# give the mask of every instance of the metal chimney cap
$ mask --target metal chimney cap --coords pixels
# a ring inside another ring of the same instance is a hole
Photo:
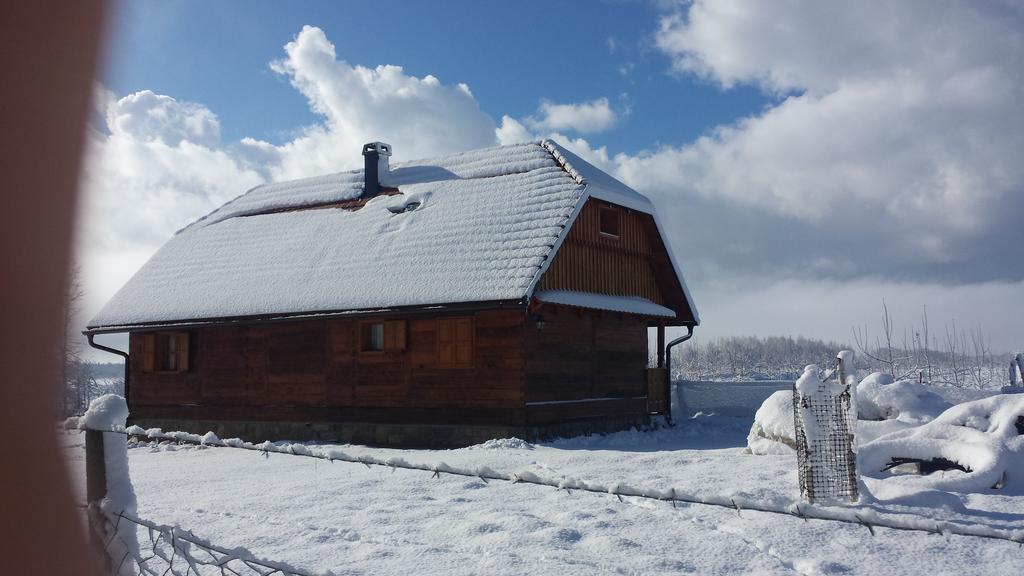
[[[364,144],[362,153],[364,156],[376,153],[381,156],[391,156],[391,145],[379,141],[377,142],[372,142]]]

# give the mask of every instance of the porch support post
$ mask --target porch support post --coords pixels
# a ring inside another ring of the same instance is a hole
[[[660,322],[657,327],[657,368],[664,368],[665,344],[665,326],[663,322]]]

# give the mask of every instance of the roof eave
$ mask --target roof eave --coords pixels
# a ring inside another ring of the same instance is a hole
[[[90,335],[192,328],[198,327],[263,323],[293,322],[299,320],[312,320],[393,315],[417,315],[444,312],[464,312],[488,310],[524,308],[528,300],[524,298],[515,300],[503,300],[402,306],[366,309],[317,311],[312,311],[229,317],[185,319],[176,320],[144,322],[129,324],[90,326],[81,333]]]

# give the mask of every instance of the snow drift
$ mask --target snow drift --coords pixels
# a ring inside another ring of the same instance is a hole
[[[857,387],[857,402],[859,418],[863,420],[883,420],[892,419],[912,423],[924,423],[930,421],[950,407],[949,403],[925,385],[908,380],[894,381],[891,375],[879,372],[875,372],[863,379]]]
[[[885,491],[934,490],[965,492],[977,492],[999,487],[1017,493],[1024,492],[1024,396],[1015,394],[995,396],[958,405],[947,410],[930,422],[921,426],[888,434],[860,446],[859,457],[862,474],[885,479]],[[901,461],[945,462],[967,470],[951,469],[924,475],[909,474],[893,475],[888,468]]]
[[[768,397],[756,412],[754,422],[747,439],[749,451],[757,455],[772,454],[786,454],[796,449],[793,401],[793,394],[791,390],[780,390]]]
[[[889,433],[913,427],[930,421],[950,407],[949,403],[927,386],[908,380],[893,381],[892,375],[876,372],[864,378],[855,388],[858,423],[857,428],[858,442],[863,443]],[[782,454],[796,449],[791,390],[783,390],[775,393],[766,400],[757,412],[748,437],[748,450],[754,454]]]

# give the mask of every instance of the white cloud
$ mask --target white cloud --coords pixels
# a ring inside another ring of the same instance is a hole
[[[607,98],[602,98],[585,102],[560,104],[545,100],[541,102],[537,112],[537,117],[527,118],[527,124],[536,131],[552,131],[567,130],[579,133],[593,133],[605,131],[615,125],[619,117],[611,107]]]
[[[220,143],[220,128],[218,119],[211,111],[200,105],[187,102],[180,102],[168,96],[155,94],[147,89],[108,103],[106,107],[106,124],[111,133],[125,136],[139,141],[148,142],[158,141],[173,146],[185,141],[209,147]]]
[[[362,161],[359,151],[363,143],[377,140],[395,143],[396,159],[416,159],[495,144],[495,128],[494,120],[480,109],[468,86],[464,84],[446,85],[430,74],[420,79],[406,74],[400,66],[383,65],[372,68],[352,65],[337,58],[334,47],[320,29],[306,25],[294,40],[285,46],[286,57],[271,64],[273,70],[289,78],[292,85],[306,97],[313,111],[323,116],[324,122],[304,130],[300,136],[276,150],[280,160],[274,171],[274,179],[286,179],[358,167]]]
[[[1018,160],[1024,147],[1024,79],[1020,65],[1024,58],[1024,18],[1019,8],[970,2],[791,2],[780,4],[696,0],[663,19],[657,37],[659,47],[672,58],[675,69],[729,87],[746,82],[783,97],[760,114],[717,128],[691,144],[615,157],[618,175],[639,189],[656,195],[671,213],[680,214],[699,196],[791,223],[799,235],[841,238],[847,275],[917,273],[933,279],[970,282],[1024,278],[1024,269],[1003,265],[1024,241],[1023,228],[1013,222],[1024,209],[1024,164]],[[819,242],[791,248],[802,253],[808,266],[822,257]],[[756,258],[789,260],[790,254],[773,254],[771,242],[762,242]]]
[[[106,121],[89,131],[82,180],[83,193],[79,216],[77,250],[87,294],[83,315],[90,315],[126,281],[143,262],[180,227],[264,180],[260,173],[245,167],[227,151],[217,145],[219,125],[215,115],[204,107],[147,92],[132,94],[119,99],[100,86],[95,92],[96,117]]]
[[[522,123],[508,115],[503,115],[501,124],[496,130],[496,137],[500,145],[507,145],[531,141],[538,138],[525,127]]]

